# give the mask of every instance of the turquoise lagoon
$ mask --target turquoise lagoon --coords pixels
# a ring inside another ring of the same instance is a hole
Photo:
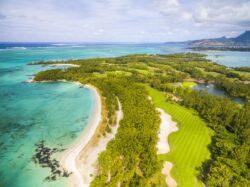
[[[207,54],[207,57],[214,62],[224,65],[228,67],[235,67],[250,66],[250,52],[232,51],[198,51],[201,53]]]
[[[39,66],[30,66],[26,63],[44,60],[61,60],[94,57],[108,57],[139,53],[155,54],[159,53],[164,54],[182,52],[188,51],[183,44],[71,44],[67,43],[63,44],[42,43],[26,43],[10,44],[2,43],[0,46],[0,143],[0,186],[13,187],[20,187],[65,186],[67,178],[60,179],[54,182],[50,182],[44,181],[44,178],[49,175],[49,170],[38,166],[31,159],[35,151],[35,144],[43,139],[46,146],[53,148],[65,149],[73,143],[86,126],[93,112],[93,107],[94,99],[90,90],[85,88],[81,88],[77,85],[72,83],[24,83],[29,79],[37,72],[47,68]],[[229,52],[212,53],[208,52],[209,58],[215,58],[218,63],[224,64],[230,66],[249,66],[250,52],[241,53]]]

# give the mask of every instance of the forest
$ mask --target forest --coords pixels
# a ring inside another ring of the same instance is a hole
[[[205,161],[198,169],[200,173],[198,177],[202,182],[208,186],[250,186],[250,162],[249,158],[250,146],[250,106],[249,102],[250,96],[250,78],[247,67],[241,68],[230,68],[214,63],[207,59],[205,55],[192,53],[180,53],[182,54],[160,55],[146,55],[142,54],[125,56],[112,58],[100,58],[73,60],[56,62],[39,62],[31,65],[48,65],[58,63],[76,64],[80,67],[73,67],[65,69],[55,69],[39,72],[34,79],[36,81],[55,81],[60,80],[75,81],[79,81],[84,84],[92,84],[101,90],[102,95],[105,99],[108,110],[107,130],[113,122],[113,116],[117,106],[115,98],[119,98],[122,104],[125,118],[121,121],[116,138],[109,143],[106,151],[100,154],[98,161],[99,167],[98,174],[92,182],[92,186],[113,186],[119,184],[123,186],[164,186],[164,179],[160,172],[162,165],[159,160],[156,153],[157,134],[159,129],[159,116],[155,109],[155,107],[148,98],[148,94],[143,85],[148,85],[165,93],[167,101],[178,103],[187,108],[191,108],[197,111],[200,116],[214,132],[209,149],[211,153],[211,158]],[[196,83],[210,83],[222,89],[229,95],[235,97],[240,97],[245,99],[245,103],[241,105],[235,103],[231,100],[223,97],[218,97],[203,91],[197,91],[181,86],[184,81]]]
[[[198,92],[198,91],[183,90],[178,92],[179,97],[185,98],[181,102],[184,106],[193,108],[198,111],[202,118],[206,120],[208,125],[214,130],[215,134],[212,138],[212,142],[209,147],[211,154],[211,159],[204,162],[201,168],[200,178],[209,186],[248,186],[250,177],[249,172],[249,167],[250,161],[249,157],[250,127],[250,106],[248,102],[242,109],[234,103],[227,99],[214,96],[202,91]]]

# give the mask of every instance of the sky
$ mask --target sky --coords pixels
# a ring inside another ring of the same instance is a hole
[[[205,38],[219,37],[223,36],[232,37],[236,36],[246,30],[250,30],[250,0],[150,0],[0,0],[0,42],[66,42],[155,42],[182,41]]]

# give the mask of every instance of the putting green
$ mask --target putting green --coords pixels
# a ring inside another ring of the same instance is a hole
[[[211,140],[212,131],[208,128],[203,120],[199,117],[195,111],[186,108],[179,105],[175,103],[167,102],[165,98],[164,93],[147,86],[147,89],[156,107],[162,108],[166,112],[171,115],[173,120],[177,122],[179,131],[171,134],[168,139],[170,146],[170,152],[159,156],[161,160],[169,161],[173,163],[173,167],[171,171],[171,174],[176,181],[179,187],[190,187],[203,186],[202,182],[197,179],[197,175],[199,172],[196,168],[202,165],[200,164],[211,156],[207,147]]]

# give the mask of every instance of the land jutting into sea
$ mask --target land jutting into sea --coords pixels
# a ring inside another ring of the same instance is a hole
[[[78,60],[37,62],[30,65],[53,65],[72,64],[72,67],[64,69],[52,69],[43,71],[36,74],[32,82],[36,84],[43,84],[47,82],[62,81],[78,82],[82,86],[90,85],[89,89],[93,91],[95,99],[95,112],[87,127],[79,138],[71,147],[63,152],[60,161],[63,168],[72,173],[69,177],[69,185],[74,186],[190,186],[246,186],[250,185],[249,166],[249,147],[250,89],[249,84],[250,78],[249,67],[231,68],[211,62],[203,54],[183,53],[181,54],[159,55],[132,55],[110,58],[95,58]],[[200,90],[192,89],[198,84],[208,84],[212,84],[217,88],[223,90],[229,97],[219,96]],[[234,97],[243,99],[244,103],[233,102]]]
[[[198,51],[201,50],[210,50],[229,51],[239,51],[246,52],[250,51],[250,31],[245,31],[245,32],[236,37],[232,38],[228,38],[224,36],[220,38],[216,38],[206,39],[196,40],[187,42],[189,46],[190,49]]]

